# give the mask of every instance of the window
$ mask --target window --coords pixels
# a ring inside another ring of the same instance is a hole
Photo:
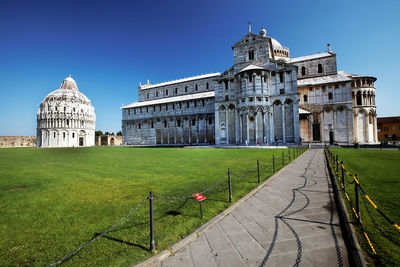
[[[194,100],[194,105],[195,109],[197,106],[197,102],[198,101]]]
[[[177,126],[180,127],[181,121],[179,120],[177,120]]]
[[[189,108],[189,102],[186,102],[186,107]]]
[[[146,107],[146,111],[148,114],[148,107]]]
[[[154,128],[154,123],[155,122],[151,121],[151,128]]]
[[[225,95],[225,99],[224,97],[225,101],[229,101],[229,96],[227,95]]]
[[[187,93],[187,89],[188,89],[186,85],[185,87],[185,93]]]
[[[148,92],[146,96],[147,98],[148,100],[149,98],[149,94]]]
[[[168,127],[167,126],[167,121],[164,120],[164,128]]]
[[[284,74],[285,73],[281,72],[279,74],[280,79],[280,83],[283,83],[284,81]]]
[[[64,112],[66,112],[66,107],[64,107]]]
[[[251,50],[248,52],[249,56],[249,60],[254,60],[254,50]]]
[[[284,89],[280,89],[280,94],[282,94],[280,95],[285,94],[285,90]]]
[[[388,131],[388,128],[386,127],[384,127],[383,131],[386,132]]]
[[[303,97],[304,102],[308,102],[308,97],[309,96],[305,95]]]
[[[72,138],[75,138],[75,133],[72,133]]]
[[[192,119],[192,126],[195,126],[196,124],[196,123],[195,119]]]
[[[138,127],[138,129],[141,129],[141,124],[139,122]]]
[[[168,104],[166,104],[165,107],[166,111],[168,111]]]
[[[267,82],[267,75],[264,75],[264,82]]]
[[[172,103],[172,109],[175,110],[175,105],[176,104]]]
[[[361,94],[358,94],[356,97],[357,105],[359,105],[357,106],[362,105],[362,101]]]
[[[183,108],[182,107],[181,102],[179,102],[179,109]]]
[[[309,91],[313,91],[313,88],[311,87],[310,86]]]
[[[384,138],[388,138],[388,134],[383,135],[386,137]]]
[[[328,99],[331,100],[333,99],[333,95],[330,91],[328,94]]]
[[[165,95],[168,96],[168,88],[165,92]]]
[[[271,71],[271,76],[274,77],[275,77],[276,73],[273,71],[272,73]]]
[[[335,89],[338,89],[339,88],[339,84],[335,84]]]
[[[56,112],[58,110],[56,105],[55,110]]]
[[[53,138],[56,138],[56,133],[54,131],[53,136]]]
[[[195,84],[195,91],[199,90],[198,89],[198,85],[196,84]]]
[[[178,94],[178,88],[175,88],[175,94]]]
[[[249,82],[253,82],[253,76],[251,75],[249,75]]]
[[[129,109],[127,111],[129,117],[130,113],[130,110]]]
[[[73,109],[73,112],[75,112],[75,106]]]
[[[301,75],[304,76],[306,75],[306,68],[303,66],[302,65],[301,71]]]
[[[202,99],[202,104],[203,108],[205,105],[205,101],[206,100]]]
[[[66,136],[64,132],[63,135],[64,140]]]
[[[206,89],[209,89],[209,83],[207,81],[206,85]]]
[[[159,111],[161,111],[162,107],[161,109],[161,105],[159,105]]]
[[[209,125],[212,125],[212,118],[210,116],[208,120]]]
[[[159,95],[159,92],[156,92],[156,97],[160,96]]]
[[[318,73],[323,73],[323,69],[322,64],[318,64]]]
[[[228,81],[224,81],[225,87],[226,92],[228,89]]]

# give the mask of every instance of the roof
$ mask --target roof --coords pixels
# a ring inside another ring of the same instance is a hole
[[[297,83],[298,87],[312,85],[326,84],[331,83],[352,81],[352,79],[347,76],[344,72],[340,71],[337,74],[331,75],[322,76],[310,78],[302,79],[298,80]]]
[[[378,116],[377,121],[378,125],[380,123],[396,123],[394,122],[400,123],[400,116],[396,116],[392,117],[379,117]]]
[[[194,76],[186,78],[174,80],[172,81],[164,82],[156,84],[151,84],[147,85],[147,84],[140,86],[140,90],[143,90],[153,88],[170,85],[175,84],[192,81],[202,79],[214,77],[218,76],[221,74],[218,72],[216,73],[211,73],[202,75]]]
[[[215,96],[215,92],[213,91],[209,91],[207,92],[178,96],[159,99],[147,101],[135,102],[125,106],[121,107],[122,109],[138,107],[161,104],[169,103],[181,101],[185,101],[197,99],[214,97]]]
[[[296,63],[298,62],[310,60],[322,58],[327,57],[329,57],[336,54],[332,52],[325,52],[321,53],[315,54],[304,56],[293,58],[291,58],[289,62],[292,63]]]
[[[299,114],[310,114],[310,112],[306,110],[299,108]]]
[[[244,71],[253,70],[263,70],[265,69],[261,67],[253,64],[249,65],[238,72],[239,73]]]

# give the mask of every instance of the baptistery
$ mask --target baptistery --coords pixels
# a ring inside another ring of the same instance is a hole
[[[78,89],[77,85],[74,79],[69,76],[63,80],[59,89],[55,90],[48,94],[40,104],[37,114],[37,147],[67,147],[90,146],[94,146],[95,136],[95,124],[96,118],[94,108],[91,104],[90,100],[82,93]]]

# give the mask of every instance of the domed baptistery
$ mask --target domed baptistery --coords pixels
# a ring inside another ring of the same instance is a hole
[[[68,76],[61,84],[60,88],[47,95],[41,103],[37,115],[37,147],[66,147],[89,146],[94,146],[95,132],[95,124],[96,118],[94,108],[91,104],[90,100],[83,94],[79,91],[75,80]]]

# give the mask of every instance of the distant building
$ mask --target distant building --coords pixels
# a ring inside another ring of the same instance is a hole
[[[385,117],[377,118],[378,128],[378,137],[379,141],[395,141],[400,140],[400,116],[395,116],[397,117]]]
[[[1,148],[10,147],[36,147],[36,136],[0,136],[0,146]]]
[[[95,126],[96,118],[94,108],[91,104],[90,100],[82,93],[78,89],[76,82],[70,77],[66,77],[59,88],[47,95],[40,105],[37,115],[37,147],[67,147],[90,146],[94,146],[95,142]]]
[[[123,144],[203,144],[207,143],[226,144],[286,143],[309,142],[332,142],[345,144],[356,143],[376,143],[378,139],[377,130],[374,77],[357,75],[337,70],[336,53],[332,52],[329,45],[326,52],[311,55],[291,58],[289,48],[283,46],[274,38],[268,36],[266,31],[263,27],[259,34],[253,34],[249,26],[249,32],[233,46],[233,66],[222,73],[214,73],[161,83],[140,85],[138,89],[139,101],[122,107],[122,122]]]
[[[96,140],[95,145],[98,146],[120,146],[122,143],[122,136],[120,135],[102,135],[100,136],[96,136]]]

